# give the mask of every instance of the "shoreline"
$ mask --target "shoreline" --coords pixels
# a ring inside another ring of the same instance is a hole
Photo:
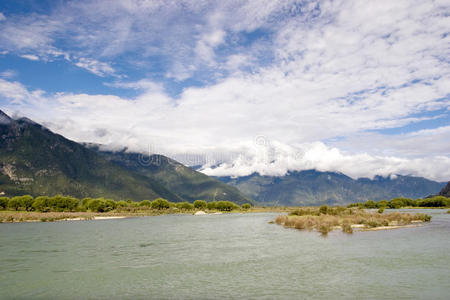
[[[47,212],[25,211],[0,211],[0,223],[15,223],[38,222],[76,221],[101,220],[123,219],[125,218],[151,216],[168,215],[195,215],[203,210],[175,210],[169,209],[167,210],[146,210],[124,211],[116,211],[97,213],[99,212]],[[206,213],[197,214],[197,216],[208,215],[215,215],[233,213],[251,214],[252,213],[291,213],[300,207],[253,207],[246,210],[236,210],[223,212],[215,210],[206,210],[202,212]],[[399,227],[393,227],[391,226],[386,226],[386,229],[404,228],[404,225],[394,225]],[[373,231],[370,227],[367,231]],[[410,208],[414,210],[419,208]],[[436,209],[443,209],[441,208],[433,208]],[[353,228],[358,228],[358,225]]]

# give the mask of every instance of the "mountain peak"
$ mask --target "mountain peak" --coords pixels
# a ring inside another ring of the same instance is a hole
[[[5,113],[1,110],[0,111],[0,124],[6,125],[10,124],[13,120]]]

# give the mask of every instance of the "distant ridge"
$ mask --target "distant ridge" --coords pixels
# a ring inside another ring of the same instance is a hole
[[[420,198],[432,194],[436,194],[445,184],[420,177],[404,176],[387,177],[377,176],[373,179],[365,178],[354,179],[341,173],[331,172],[322,172],[314,170],[294,171],[284,176],[262,176],[255,173],[248,176],[235,178],[227,177],[220,177],[219,179],[238,188],[242,192],[261,204],[272,205],[319,205],[323,204],[336,205],[344,205],[355,202],[360,202],[368,200],[379,200],[400,197]]]

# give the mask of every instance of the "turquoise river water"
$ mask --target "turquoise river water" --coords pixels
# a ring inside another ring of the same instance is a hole
[[[422,210],[433,216],[432,221],[421,227],[369,232],[359,232],[349,235],[334,231],[325,238],[316,232],[298,231],[267,223],[277,216],[272,213],[208,215],[204,216],[172,215],[109,220],[0,224],[0,299],[309,299],[450,299],[450,215],[444,210]]]

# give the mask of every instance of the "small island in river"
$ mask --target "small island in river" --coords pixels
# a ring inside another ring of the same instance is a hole
[[[395,212],[385,213],[381,210],[374,212],[359,208],[329,207],[325,205],[320,207],[300,208],[286,215],[278,216],[274,222],[285,227],[303,230],[316,230],[326,235],[331,231],[335,229],[340,229],[346,233],[353,233],[353,228],[360,228],[360,230],[370,230],[391,229],[415,225],[422,222],[430,222],[431,216],[420,213],[415,214]]]

